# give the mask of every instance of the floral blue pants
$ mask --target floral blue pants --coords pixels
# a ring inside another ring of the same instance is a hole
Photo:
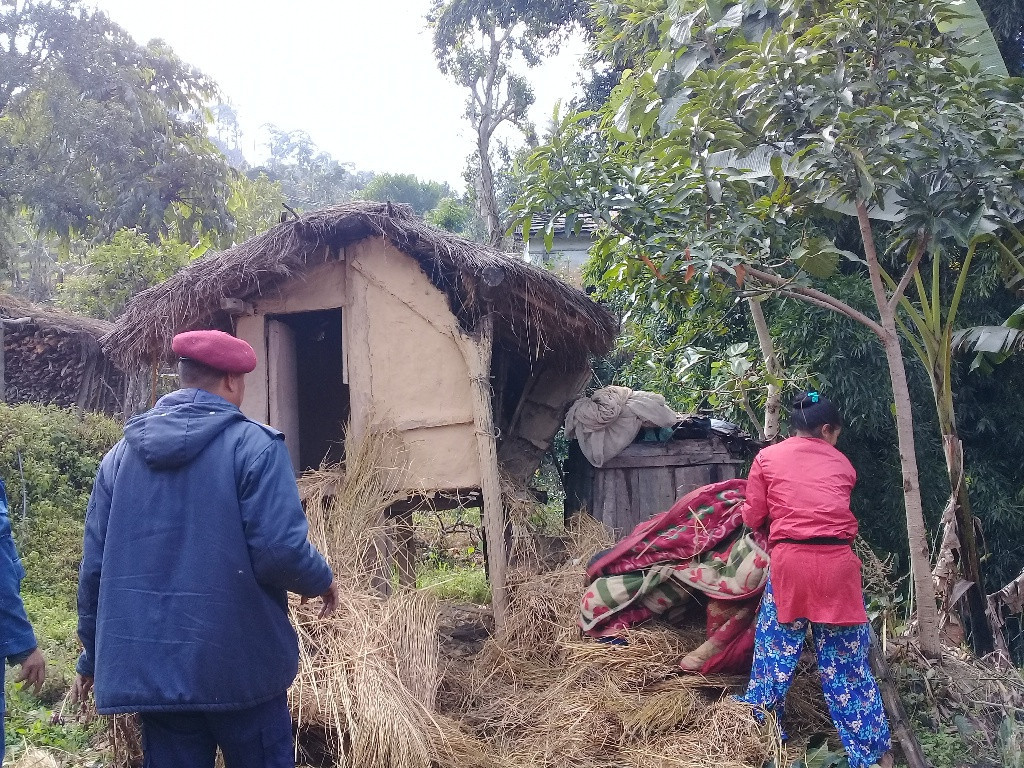
[[[869,667],[870,632],[867,624],[847,626],[812,623],[802,618],[790,624],[780,625],[769,577],[762,600],[757,623],[753,667],[747,692],[738,699],[756,707],[755,716],[762,720],[764,711],[774,712],[784,734],[784,701],[793,679],[806,636],[807,626],[811,624],[824,695],[832,718],[848,756],[851,768],[867,768],[875,764],[891,747],[890,733],[879,690]]]

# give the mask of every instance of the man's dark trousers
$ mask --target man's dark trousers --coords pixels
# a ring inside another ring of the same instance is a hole
[[[142,715],[144,768],[213,768],[217,746],[223,751],[226,768],[295,768],[291,718],[285,693],[263,704],[243,710],[210,712],[151,712]]]

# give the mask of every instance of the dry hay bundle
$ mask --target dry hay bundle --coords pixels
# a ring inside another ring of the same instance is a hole
[[[345,443],[345,465],[324,465],[318,471],[305,473],[299,480],[300,493],[304,501],[310,529],[310,540],[325,557],[339,581],[365,588],[367,578],[390,578],[384,572],[390,554],[388,507],[407,495],[403,490],[407,468],[406,451],[396,431],[386,425],[378,424],[357,440],[349,429]]]
[[[749,708],[729,698],[724,698],[698,710],[696,719],[688,727],[680,729],[658,739],[638,744],[624,754],[629,764],[638,768],[700,768],[714,766],[721,768],[746,768],[759,767],[770,757],[776,757],[775,764],[787,764],[778,731],[770,725],[758,727],[750,716]]]
[[[373,588],[390,582],[391,560],[386,512],[389,506],[406,495],[402,488],[406,470],[404,449],[393,430],[377,427],[359,440],[347,438],[345,468],[326,467],[303,478],[301,490],[306,501],[311,540],[326,556],[343,591],[338,611],[324,620],[317,617],[317,606],[293,603],[293,615],[300,641],[300,671],[291,692],[293,715],[298,725],[300,754],[314,764],[338,764],[370,768],[430,768],[434,766],[489,766],[483,747],[456,723],[436,714],[435,707],[441,675],[438,626],[439,612],[436,600],[426,592],[402,591],[385,598]]]
[[[138,715],[132,714],[118,714],[109,718],[107,728],[107,738],[113,757],[111,768],[136,768],[142,765],[143,759],[141,725]]]

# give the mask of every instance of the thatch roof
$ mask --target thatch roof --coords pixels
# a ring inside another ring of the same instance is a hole
[[[581,292],[545,271],[503,253],[424,224],[408,207],[376,202],[354,202],[313,212],[280,224],[265,233],[225,251],[206,255],[164,282],[133,297],[113,331],[103,340],[107,351],[124,366],[170,358],[169,344],[173,334],[184,330],[225,325],[220,300],[227,298],[251,300],[326,259],[347,245],[369,237],[382,237],[417,261],[432,283],[447,296],[449,305],[466,331],[473,331],[489,297],[498,337],[533,360],[548,357],[574,362],[609,351],[617,329],[615,318]]]

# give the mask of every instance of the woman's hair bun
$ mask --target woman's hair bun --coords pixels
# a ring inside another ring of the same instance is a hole
[[[801,392],[792,400],[792,408],[799,408],[810,407],[816,404],[820,401],[821,397],[817,392],[810,391],[808,392]]]
[[[813,389],[800,393],[793,399],[789,414],[790,425],[796,429],[804,431],[814,431],[826,424],[838,427],[842,425],[842,419],[835,405],[823,395]]]

